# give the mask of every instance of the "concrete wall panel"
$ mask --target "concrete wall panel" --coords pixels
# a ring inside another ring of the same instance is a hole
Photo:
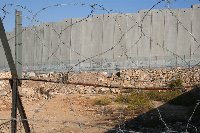
[[[189,60],[190,60],[191,41],[191,37],[190,32],[191,34],[191,17],[192,9],[179,9],[178,16],[178,32],[176,53],[180,56],[182,57],[180,58],[178,58],[177,63],[178,65],[185,66],[190,64]]]
[[[63,62],[60,62],[60,64],[65,66],[65,67],[70,65],[71,55],[71,53],[75,53],[76,55],[75,51],[72,51],[71,46],[72,45],[71,42],[71,29],[72,19],[66,19],[65,21],[61,22],[61,28],[60,33],[61,37],[60,54],[60,60]]]
[[[6,62],[5,57],[6,59],[5,54],[1,40],[0,41],[0,68],[3,69],[4,69],[5,65],[5,60]],[[8,38],[8,33],[7,36]]]
[[[100,55],[94,58],[96,61],[101,62],[102,58],[102,53],[101,55],[100,53],[104,52],[102,51],[103,35],[103,15],[96,15],[98,16],[94,16],[92,20],[92,36],[91,34],[92,38],[91,36],[92,46],[92,56],[98,55],[99,53]]]
[[[137,60],[138,54],[138,45],[140,45],[141,36],[139,25],[140,20],[140,16],[136,13],[134,14],[127,14],[126,17],[127,27],[126,40],[127,54],[129,58],[130,61],[134,62],[132,66],[133,66],[137,67],[138,63],[138,58]]]
[[[162,58],[165,56],[164,43],[164,27],[165,22],[164,18],[165,20],[165,12],[163,9],[162,11],[158,10],[152,10],[152,14],[151,31],[151,47],[150,45],[151,55],[150,66],[163,66],[165,62]]]
[[[193,11],[191,17],[192,15],[192,35],[195,37],[190,40],[192,41],[190,42],[192,42],[191,45],[191,65],[196,65],[196,64],[200,65],[200,5],[196,5],[198,6],[193,6]],[[196,39],[196,40],[195,42],[194,38]]]
[[[41,66],[42,64],[43,50],[44,34],[44,25],[40,25],[36,27],[35,27],[34,42],[34,65],[37,66]]]
[[[116,47],[114,49],[114,59],[118,61],[123,61],[127,59],[127,55],[126,40],[126,34],[127,28],[126,15],[122,14],[116,14],[113,18],[115,22],[114,33],[114,45],[116,45]]]
[[[71,49],[76,51],[76,52],[81,54],[79,55],[73,52],[71,52],[71,65],[73,66],[78,63],[78,62],[82,60],[83,57],[80,56],[83,56],[83,53],[81,53],[81,50],[84,45],[84,36],[83,27],[84,27],[82,22],[78,22],[83,19],[81,18],[77,18],[79,19],[72,19],[72,23],[73,25],[71,31]]]
[[[149,66],[150,64],[150,46],[151,40],[150,42],[151,30],[151,12],[145,11],[141,11],[139,12],[140,16],[140,26],[141,26],[140,28],[142,36],[140,45],[138,47],[138,59],[139,57],[138,65],[141,66]]]
[[[54,58],[50,57],[52,55],[51,51],[52,53],[51,48],[52,43],[51,41],[52,27],[52,23],[47,23],[49,24],[44,25],[44,38],[42,44],[42,56],[43,54],[42,59],[43,66],[44,65],[48,67],[51,63],[50,61],[54,60],[52,59]]]
[[[13,59],[15,59],[15,32],[11,32],[10,35],[11,36],[6,38],[8,38],[9,44],[11,51]]]
[[[103,57],[104,61],[106,60],[110,60],[110,61],[114,59],[114,49],[113,51],[114,43],[114,32],[115,22],[113,18],[115,16],[112,14],[104,14],[103,25],[103,39],[102,50],[105,54],[102,55],[102,59]]]
[[[15,60],[15,40],[14,36],[15,36],[14,32],[8,32],[10,33],[6,33],[8,41],[11,51],[14,62]],[[1,54],[3,61],[1,62],[3,66],[2,68],[5,70],[10,70],[9,67],[6,56],[5,57],[5,52],[2,46],[1,48],[2,51]],[[3,46],[1,44],[0,45]]]
[[[82,56],[81,59],[82,61],[92,56],[93,56],[94,53],[93,52],[92,35],[92,31],[93,25],[92,20],[93,18],[91,17],[85,20],[81,23],[83,25],[82,29],[83,35],[85,37],[81,38],[84,40],[82,40],[83,44],[82,42],[81,52]],[[81,62],[81,66],[85,67],[90,66],[90,60],[87,60],[82,63]]]
[[[164,40],[165,54],[165,66],[176,66],[177,64],[177,58],[176,54],[177,42],[178,31],[177,27],[178,23],[177,19],[178,18],[174,17],[178,15],[178,10],[166,10],[165,13],[165,23],[164,36],[165,34],[164,38],[165,42]]]
[[[48,62],[52,64],[50,65],[58,65],[60,62],[60,47],[62,44],[60,38],[59,39],[60,27],[61,25],[58,23],[54,23],[51,25],[50,34],[50,46],[49,53],[50,51],[48,58]]]
[[[35,45],[34,41],[35,37],[35,31],[33,27],[29,28],[26,28],[24,32],[22,34],[23,51],[23,66],[25,67],[30,66],[34,66],[34,51]],[[32,69],[31,67],[30,69]]]

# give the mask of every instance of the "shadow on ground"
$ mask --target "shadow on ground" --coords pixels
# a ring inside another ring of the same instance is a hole
[[[200,103],[199,105],[200,99],[200,85],[194,87],[191,91],[186,92],[172,100],[171,100],[157,108],[153,109],[130,120],[126,121],[121,125],[117,125],[105,133],[114,133],[118,132],[119,133],[124,132],[122,133],[137,132],[151,133],[170,132],[186,132],[186,131],[190,133],[200,133]]]

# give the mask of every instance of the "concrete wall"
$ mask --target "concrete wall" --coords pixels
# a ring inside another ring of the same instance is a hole
[[[25,28],[23,34],[23,71],[41,70],[42,71],[63,71],[70,70],[71,66],[75,70],[88,69],[86,70],[97,69],[95,70],[102,69],[108,70],[109,69],[139,67],[171,67],[182,66],[187,67],[196,65],[200,60],[200,5],[195,5],[188,9],[176,9],[170,10],[166,9],[162,10],[144,10],[131,14],[106,14],[93,16],[87,19],[79,18],[67,19],[61,22],[43,24],[32,27]],[[8,68],[8,67],[4,52],[2,47],[0,47],[0,69],[3,70]],[[13,55],[14,57],[14,38],[9,40]],[[14,36],[14,32],[10,33],[7,33],[8,38]]]

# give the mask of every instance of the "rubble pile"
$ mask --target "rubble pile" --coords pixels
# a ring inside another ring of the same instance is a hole
[[[152,87],[165,87],[170,81],[180,79],[182,82],[184,87],[185,86],[192,86],[200,83],[200,68],[181,68],[177,67],[179,68],[168,69],[170,68],[166,68],[148,69],[137,69],[121,70],[121,78],[122,78],[125,85],[129,85],[133,86],[137,88]]]
[[[56,95],[80,94],[99,94],[111,93],[116,94],[120,93],[122,87],[144,88],[147,87],[166,87],[169,82],[173,80],[180,79],[182,82],[183,86],[192,86],[200,83],[200,68],[175,68],[171,69],[167,68],[158,68],[156,69],[129,69],[121,70],[115,73],[109,74],[106,72],[84,72],[56,73],[52,72],[45,74],[46,73],[40,74],[32,72],[23,73],[23,78],[38,79],[44,79],[50,81],[56,81],[55,83],[49,82],[35,81],[27,80],[23,80],[22,85],[19,89],[20,95],[22,97],[26,97],[33,100],[43,98],[50,98]],[[10,97],[11,93],[10,85],[8,80],[0,80],[0,94],[1,98],[6,97]],[[10,73],[0,73],[0,78],[9,78],[11,77]]]

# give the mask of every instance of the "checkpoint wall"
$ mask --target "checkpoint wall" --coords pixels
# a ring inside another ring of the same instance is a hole
[[[108,70],[126,68],[135,68],[146,67],[150,68],[157,67],[175,67],[179,66],[188,67],[199,65],[200,59],[200,5],[194,5],[190,8],[184,9],[174,9],[152,10],[147,14],[148,10],[142,10],[137,13],[117,14],[105,14],[93,16],[83,21],[79,22],[83,18],[77,18],[67,19],[61,22],[40,24],[36,26],[24,28],[23,37],[23,71],[57,71],[80,70]],[[0,70],[8,70],[8,67],[3,48],[0,46]],[[15,43],[14,38],[9,40],[9,41],[13,56],[14,56]],[[14,36],[14,32],[6,34],[9,39]]]

